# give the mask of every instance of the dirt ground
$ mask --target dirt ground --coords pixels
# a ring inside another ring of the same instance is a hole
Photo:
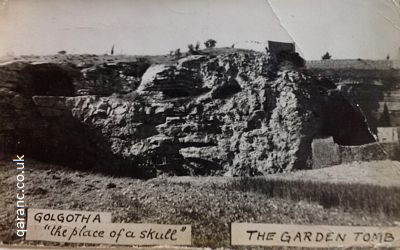
[[[124,177],[107,176],[97,173],[83,172],[26,159],[25,164],[25,182],[26,208],[64,209],[112,212],[114,222],[160,223],[179,224],[192,223],[193,246],[203,247],[226,247],[230,245],[229,225],[233,222],[247,222],[297,224],[319,224],[351,226],[391,226],[400,224],[400,216],[389,216],[382,213],[368,213],[363,211],[344,209],[335,207],[327,208],[313,202],[299,201],[284,198],[268,197],[261,193],[231,189],[232,178],[222,177],[163,177],[147,180],[141,180]],[[399,186],[398,162],[383,161],[381,162],[357,163],[316,170],[304,171],[281,175],[271,175],[266,178],[310,179],[322,182],[357,182],[381,185]],[[37,243],[22,242],[15,237],[16,197],[16,177],[19,172],[14,163],[2,161],[0,165],[1,169],[0,176],[0,241],[4,244],[32,245]],[[45,245],[60,245],[53,243],[45,243]]]

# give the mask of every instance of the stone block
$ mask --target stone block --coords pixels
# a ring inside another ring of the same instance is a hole
[[[338,145],[334,142],[333,137],[330,137],[326,138],[314,139],[312,143],[312,150],[313,168],[317,169],[318,168],[322,168],[340,164],[339,147],[339,145]]]

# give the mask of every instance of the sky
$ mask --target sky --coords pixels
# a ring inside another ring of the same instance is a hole
[[[176,49],[187,50],[187,45],[198,41],[203,42],[210,38],[217,40],[217,46],[232,46],[259,50],[263,50],[268,40],[295,42],[298,50],[307,59],[320,59],[321,55],[328,51],[335,59],[356,58],[384,59],[388,53],[393,58],[398,58],[400,45],[400,0],[0,0],[0,56],[28,54],[53,54],[65,49],[68,53],[87,53],[100,54],[109,53],[113,44],[116,54],[165,54]]]

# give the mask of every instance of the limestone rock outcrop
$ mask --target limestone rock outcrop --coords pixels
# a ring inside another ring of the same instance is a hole
[[[65,72],[65,76],[57,80],[73,88],[72,92],[47,94],[31,92],[21,93],[17,85],[28,85],[29,76],[23,81],[17,77],[22,69],[31,65],[23,65],[12,74],[13,65],[3,66],[0,70],[1,77],[10,73],[16,78],[12,81],[1,80],[0,85],[0,108],[12,113],[24,108],[29,114],[21,113],[18,119],[29,119],[38,126],[34,132],[40,136],[34,140],[41,145],[38,150],[32,150],[28,142],[20,149],[30,152],[42,160],[52,161],[106,171],[115,174],[123,174],[138,177],[152,177],[164,174],[173,175],[253,175],[311,168],[311,144],[313,139],[322,136],[336,136],[326,126],[331,126],[339,117],[326,115],[334,105],[349,105],[344,98],[331,99],[334,84],[318,80],[305,70],[289,62],[280,67],[265,54],[252,51],[234,50],[228,53],[188,56],[170,64],[155,64],[145,67],[141,64],[129,64],[112,67],[94,66],[88,68],[54,65]],[[16,132],[22,140],[26,140],[33,129],[23,130],[7,120],[10,116],[1,114],[0,138],[12,138]],[[356,126],[363,131],[369,131],[359,116],[348,126]],[[101,91],[94,87],[84,95],[88,81],[96,84]],[[344,112],[357,113],[350,104]],[[132,73],[128,74],[123,70],[127,67]],[[372,138],[361,138],[367,142]]]

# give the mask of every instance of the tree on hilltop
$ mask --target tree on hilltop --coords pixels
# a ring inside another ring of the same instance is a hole
[[[193,44],[189,44],[188,47],[188,49],[190,54],[194,54],[195,50],[195,48]]]
[[[328,53],[330,52],[326,52],[322,57],[322,60],[328,60],[332,58],[332,56]]]
[[[209,39],[203,44],[207,47],[205,48],[214,48],[216,45],[217,41],[213,39]]]
[[[181,52],[179,48],[175,50],[174,55],[176,58],[180,58],[181,56]]]

